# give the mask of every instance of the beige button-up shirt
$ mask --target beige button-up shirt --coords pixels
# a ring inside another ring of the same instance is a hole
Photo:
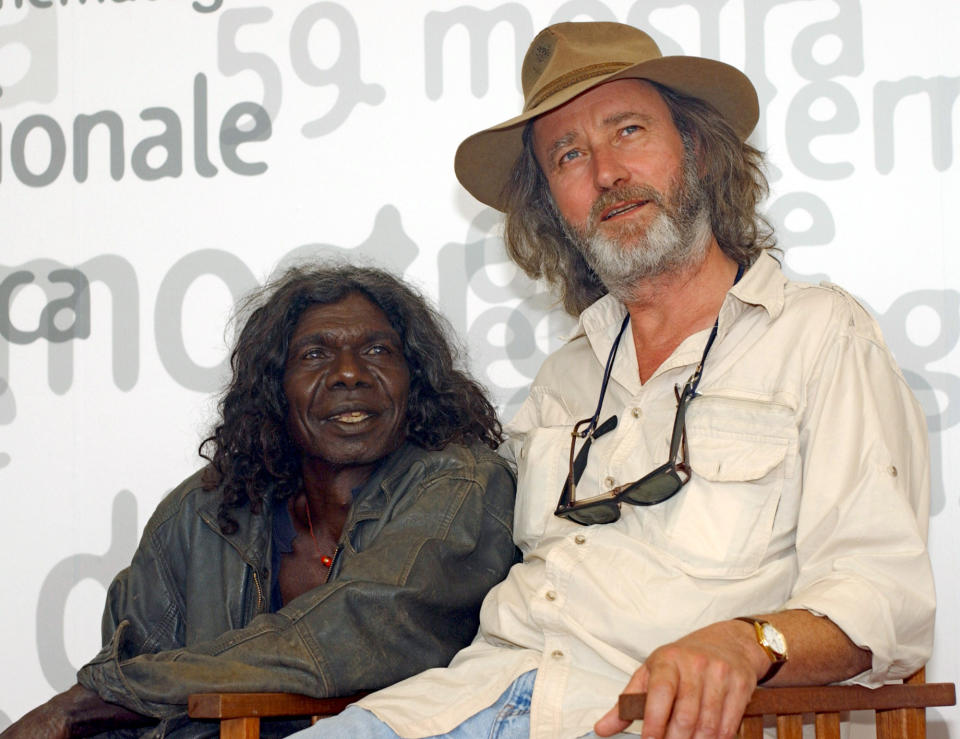
[[[931,652],[935,598],[926,546],[929,476],[925,419],[870,315],[840,288],[788,282],[771,256],[765,254],[727,294],[719,315],[719,330],[685,421],[693,478],[672,499],[652,507],[623,506],[619,522],[586,527],[553,516],[567,471],[571,425],[594,412],[606,359],[626,311],[608,295],[583,312],[574,338],[546,361],[518,415],[509,425],[505,451],[519,466],[515,538],[525,557],[484,600],[479,635],[446,669],[433,669],[366,698],[362,703],[403,736],[420,737],[445,732],[494,701],[512,680],[528,669],[538,669],[531,709],[531,738],[579,737],[589,732],[651,650],[705,625],[737,616],[800,608],[830,617],[857,644],[873,652],[872,669],[854,680],[867,686],[907,675],[924,664]],[[576,497],[585,498],[641,477],[666,461],[676,405],[674,385],[683,385],[699,360],[710,331],[690,335],[645,383],[641,385],[631,331],[624,332],[599,420],[616,413],[617,428],[594,442]]]

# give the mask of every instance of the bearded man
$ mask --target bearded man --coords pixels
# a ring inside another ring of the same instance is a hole
[[[760,153],[745,142],[758,120],[758,98],[748,78],[727,64],[691,57],[663,57],[647,33],[617,23],[560,23],[535,37],[523,63],[524,113],[464,140],[455,157],[458,179],[479,200],[506,213],[506,245],[513,259],[530,275],[551,282],[580,324],[571,341],[545,361],[518,416],[508,426],[508,451],[519,464],[514,536],[525,558],[484,600],[478,638],[447,667],[411,678],[314,727],[314,736],[580,737],[642,730],[606,710],[623,690],[647,692],[643,737],[731,737],[755,685],[822,684],[845,679],[870,686],[907,675],[923,664],[931,652],[934,596],[926,539],[929,487],[925,419],[870,316],[841,288],[790,283],[769,251],[774,237],[757,208],[767,192]]]

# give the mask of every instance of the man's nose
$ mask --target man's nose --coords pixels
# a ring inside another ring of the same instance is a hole
[[[369,385],[369,375],[365,364],[359,356],[353,351],[339,351],[334,361],[327,378],[327,386],[331,388],[339,386],[351,387]]]
[[[609,190],[628,183],[630,179],[630,172],[622,162],[619,153],[614,147],[602,144],[595,147],[592,153],[592,162],[596,187],[601,191]]]

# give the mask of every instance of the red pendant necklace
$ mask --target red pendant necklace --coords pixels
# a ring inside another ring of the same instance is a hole
[[[320,551],[320,545],[315,535],[310,511],[309,500],[305,501],[306,513],[310,535],[319,554]],[[321,555],[320,561],[323,566],[327,568],[331,567],[333,561],[331,557],[326,555]]]

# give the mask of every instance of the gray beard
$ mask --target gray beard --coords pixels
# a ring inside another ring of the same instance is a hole
[[[626,303],[636,294],[636,289],[642,281],[662,274],[681,271],[701,263],[705,257],[712,233],[706,198],[698,178],[692,156],[685,156],[683,177],[672,181],[667,198],[650,186],[632,186],[604,192],[593,205],[585,227],[577,229],[561,218],[565,231],[610,293]],[[606,234],[599,231],[600,214],[612,204],[631,199],[643,199],[648,201],[644,207],[658,209],[648,225],[625,223],[616,234]]]

